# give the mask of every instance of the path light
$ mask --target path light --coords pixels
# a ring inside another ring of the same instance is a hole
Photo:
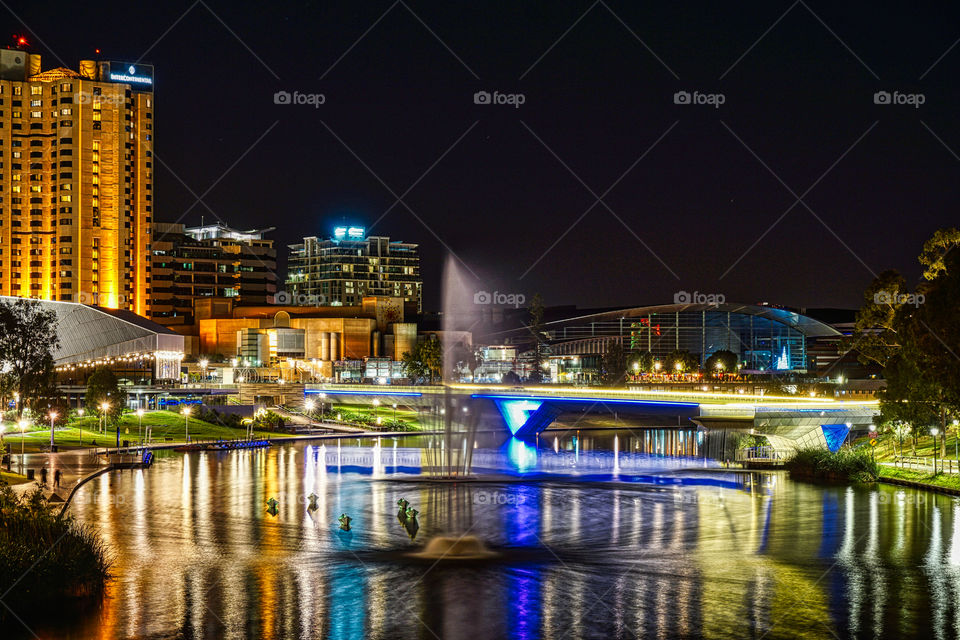
[[[50,427],[50,439],[51,453],[55,445],[54,436],[54,422],[58,415],[54,410],[49,413]]]
[[[135,412],[138,417],[138,438],[142,444],[143,441],[142,434],[142,418],[144,414],[143,409],[139,409]]]
[[[188,406],[184,406],[181,411],[185,418],[185,433],[186,441],[189,442],[189,416],[192,408]]]
[[[101,417],[102,423],[101,432],[106,432],[106,414],[110,407],[110,404],[107,402],[103,402],[100,406],[102,414]]]
[[[19,424],[19,428],[21,433],[21,470],[23,469],[24,463],[24,433],[29,423],[25,420],[20,420]]]

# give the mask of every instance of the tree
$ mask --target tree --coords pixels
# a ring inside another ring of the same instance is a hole
[[[402,367],[405,374],[413,380],[421,380],[426,377],[432,384],[434,379],[441,376],[443,364],[443,350],[439,339],[435,336],[431,336],[425,340],[418,342],[414,349],[413,353],[402,353]]]
[[[630,361],[629,366],[630,372],[651,373],[654,369],[655,358],[650,351],[642,351],[635,354],[629,358]]]
[[[852,336],[844,341],[844,350],[856,349],[861,364],[873,364],[885,366],[889,359],[899,351],[900,343],[897,326],[897,314],[906,302],[909,291],[904,278],[897,271],[889,270],[882,273],[873,280],[864,295],[864,304],[857,313]]]
[[[415,346],[413,352],[404,352],[401,357],[402,361],[401,367],[405,375],[415,382],[420,380],[428,375],[428,371],[425,365],[420,358],[420,351],[419,346]]]
[[[109,422],[114,423],[119,420],[126,402],[125,400],[126,394],[120,389],[118,380],[115,374],[107,367],[98,367],[88,379],[85,400],[85,407],[94,414],[101,417],[105,414]],[[102,408],[105,403],[109,405],[105,412]]]
[[[736,353],[728,350],[718,350],[709,356],[705,362],[704,369],[707,373],[736,373],[739,358]]]
[[[675,350],[666,357],[668,372],[679,372],[684,373],[698,370],[699,366],[698,358],[686,350]],[[680,367],[676,367],[679,363]]]
[[[608,344],[602,360],[602,367],[601,376],[603,383],[608,386],[620,386],[624,384],[626,373],[626,362],[623,348],[619,340],[611,340]]]
[[[12,303],[0,303],[0,390],[5,398],[17,393],[22,401],[17,406],[17,419],[21,417],[25,405],[36,411],[46,407],[45,399],[55,397],[55,364],[52,352],[61,346],[56,332],[57,318],[53,311],[46,310],[34,301],[22,299]]]
[[[420,358],[429,373],[429,379],[431,384],[437,379],[441,379],[443,363],[443,349],[440,340],[435,336],[430,336],[429,338],[418,345],[420,350]]]
[[[542,363],[546,341],[546,336],[543,325],[544,306],[541,295],[538,293],[534,295],[528,308],[529,318],[528,328],[533,338],[533,361],[529,378],[531,382],[538,383],[543,380]]]
[[[872,282],[865,295],[865,304],[858,313],[854,334],[859,360],[882,365],[887,385],[880,393],[881,421],[886,424],[902,428],[909,424],[913,436],[934,426],[940,428],[942,449],[949,417],[960,415],[960,324],[956,320],[956,311],[960,306],[960,251],[951,251],[960,246],[960,230],[946,229],[937,232],[926,242],[918,260],[925,267],[924,280],[911,294],[903,278],[893,271],[885,272]]]
[[[953,228],[937,230],[925,243],[918,260],[925,267],[924,278],[931,281],[937,278],[940,273],[946,269],[945,258],[954,249],[960,247],[960,230]]]

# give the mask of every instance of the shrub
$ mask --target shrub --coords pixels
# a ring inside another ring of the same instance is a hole
[[[874,461],[869,451],[864,448],[843,447],[836,452],[823,449],[809,448],[798,450],[794,456],[786,462],[785,466],[793,475],[826,479],[831,479],[858,482],[867,482],[876,481],[879,477],[879,464]]]
[[[70,516],[60,519],[53,515],[39,488],[24,497],[17,496],[7,485],[0,487],[0,590],[9,592],[3,599],[11,608],[21,614],[32,611],[41,614],[51,605],[63,604],[64,600],[101,595],[109,575],[109,562],[105,545],[97,533],[88,526],[77,522]],[[4,608],[0,613],[0,620],[6,616],[10,610]]]

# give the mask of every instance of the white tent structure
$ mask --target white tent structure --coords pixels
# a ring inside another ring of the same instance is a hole
[[[114,310],[68,302],[30,300],[31,303],[40,305],[46,310],[53,311],[57,317],[57,333],[60,339],[60,345],[53,353],[58,371],[138,360],[153,360],[154,376],[156,380],[175,380],[179,378],[181,361],[184,354],[184,337],[162,326],[126,310]],[[0,296],[0,303],[12,304],[21,299],[13,297]]]

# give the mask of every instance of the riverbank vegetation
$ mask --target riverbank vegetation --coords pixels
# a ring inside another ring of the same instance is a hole
[[[813,448],[801,449],[785,463],[785,468],[790,472],[791,477],[843,482],[875,482],[880,476],[880,466],[872,457],[870,452],[865,448],[843,447],[835,452]]]
[[[103,541],[94,530],[68,516],[58,520],[39,488],[23,497],[16,495],[9,486],[1,486],[0,491],[0,592],[7,607],[0,609],[0,620],[10,617],[11,610],[21,617],[30,617],[30,612],[48,611],[51,606],[61,607],[69,602],[98,597],[102,594],[109,576],[110,561]]]
[[[960,491],[960,476],[942,473],[932,474],[925,471],[919,471],[882,465],[880,469],[881,480],[886,479],[903,480],[922,484],[934,488],[943,488]]]

